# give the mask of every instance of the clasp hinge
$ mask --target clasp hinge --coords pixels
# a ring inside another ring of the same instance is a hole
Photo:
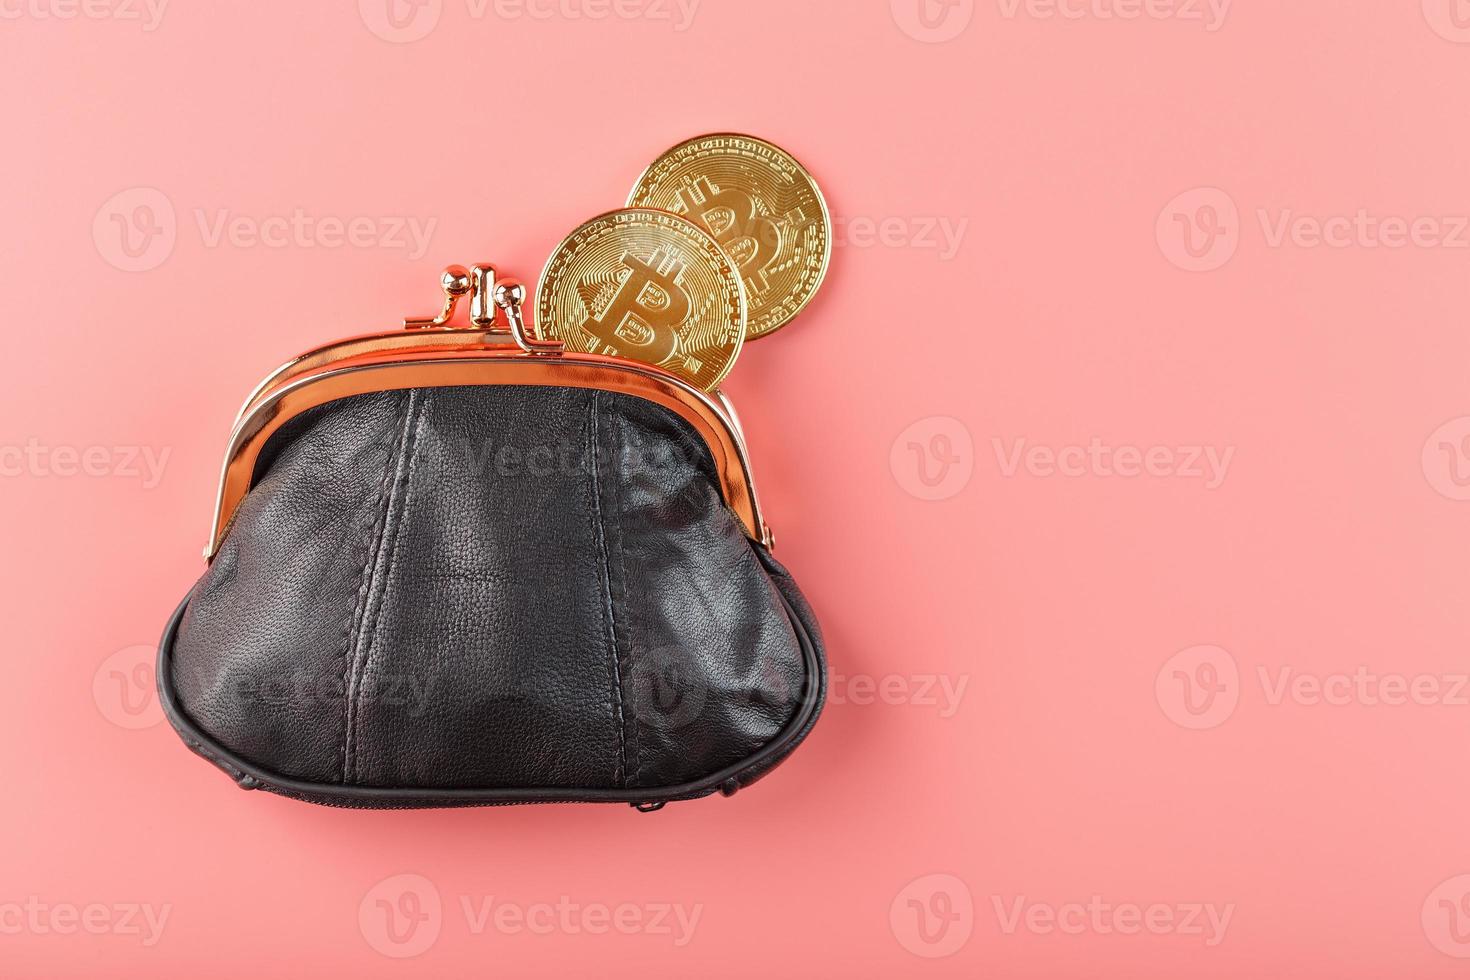
[[[403,320],[405,329],[469,329],[510,336],[517,346],[528,354],[559,355],[564,349],[563,341],[538,338],[527,328],[522,313],[526,292],[524,285],[515,279],[498,280],[493,265],[482,263],[467,269],[459,265],[451,265],[441,274],[441,286],[445,299],[440,312],[434,317],[407,317]],[[453,327],[451,323],[460,299],[469,296],[469,327]]]

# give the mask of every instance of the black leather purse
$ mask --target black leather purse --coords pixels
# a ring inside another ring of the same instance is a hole
[[[173,615],[161,642],[157,679],[164,711],[187,745],[247,788],[329,805],[381,808],[580,801],[626,802],[644,810],[749,785],[782,761],[811,730],[825,695],[825,659],[815,618],[791,577],[772,557],[741,431],[730,403],[655,367],[619,358],[573,353],[530,335],[518,316],[523,291],[480,266],[445,273],[445,310],[396,330],[334,343],[305,354],[262,381],[240,412],[227,451],[204,575]],[[470,296],[469,328],[450,327],[456,299]]]

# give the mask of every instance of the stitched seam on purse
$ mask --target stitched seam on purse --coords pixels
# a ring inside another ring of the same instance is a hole
[[[409,391],[396,417],[398,432],[385,464],[373,505],[368,511],[372,519],[370,534],[364,540],[361,567],[355,583],[357,595],[343,650],[343,685],[344,701],[341,782],[347,785],[351,763],[352,697],[358,649],[361,641],[361,631],[373,583],[370,571],[377,563],[383,542],[382,535],[391,501],[388,495],[389,484],[397,469],[398,457],[409,428],[414,404],[413,391]]]
[[[620,411],[612,416],[617,430],[616,437],[610,440],[610,462],[609,471],[616,522],[618,563],[622,594],[622,622],[628,642],[629,662],[636,661],[635,624],[637,620],[631,595],[631,586],[626,567],[626,526],[623,519],[622,471],[616,448],[624,444],[625,419]],[[626,721],[628,753],[631,757],[627,786],[632,787],[642,786],[642,766],[641,743],[636,710]]]
[[[616,620],[612,600],[608,550],[601,501],[600,459],[599,391],[593,390],[589,399],[589,440],[591,452],[591,493],[594,521],[593,527],[599,558],[598,576],[603,595],[601,614],[606,635],[609,640],[611,653],[612,707],[614,711],[618,743],[613,780],[616,785],[622,783],[626,764],[626,747],[621,679],[621,668],[616,631]]]
[[[412,498],[414,465],[416,461],[416,452],[429,416],[427,407],[433,391],[415,391],[410,394],[414,407],[415,422],[400,451],[399,469],[403,473],[401,480],[395,479],[394,491],[401,485],[401,498],[395,509],[393,497],[398,495],[391,491],[387,511],[394,526],[382,574],[375,576],[374,587],[378,594],[371,627],[365,633],[366,642],[360,654],[361,663],[357,673],[358,688],[352,700],[354,745],[361,744],[362,713],[360,709],[363,681],[372,663],[372,656],[377,644],[377,633],[383,610],[387,603],[387,596]],[[360,753],[355,748],[353,756],[354,775],[361,781]]]

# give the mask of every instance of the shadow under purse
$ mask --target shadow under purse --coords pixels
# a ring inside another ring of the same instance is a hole
[[[227,452],[204,575],[174,613],[161,642],[157,680],[165,714],[188,746],[249,788],[335,806],[389,808],[572,801],[629,803],[643,810],[748,785],[782,762],[812,729],[824,698],[827,672],[817,623],[792,578],[770,555],[771,535],[759,509],[742,434],[730,403],[656,367],[621,358],[575,353],[529,335],[518,314],[524,291],[481,266],[445,273],[445,310],[400,330],[338,342],[305,354],[264,380],[241,410]],[[449,327],[457,298],[471,298],[470,328]]]

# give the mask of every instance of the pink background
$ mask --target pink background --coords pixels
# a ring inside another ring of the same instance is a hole
[[[8,669],[0,689],[0,971],[9,976],[410,975],[1178,977],[1463,975],[1470,946],[1470,842],[1467,819],[1470,454],[1469,5],[1461,0],[1208,6],[1197,0],[932,1],[921,21],[916,0],[702,0],[686,24],[671,0],[552,0],[402,4],[396,32],[381,1],[169,3],[155,23],[135,0],[3,0],[0,45],[5,153],[0,161],[0,309],[10,340],[0,373],[0,524]],[[620,806],[369,813],[322,809],[236,789],[160,724],[147,674],[161,625],[196,576],[226,428],[257,378],[299,349],[432,310],[441,266],[487,259],[532,281],[554,242],[586,216],[619,205],[646,162],[682,137],[730,128],[784,144],[817,172],[840,228],[823,294],[786,332],[748,347],[727,386],[744,417],[779,547],[819,610],[830,644],[834,696],[807,746],[751,792],[640,815]],[[248,230],[298,210],[328,225],[278,248]],[[396,247],[392,218],[434,223],[426,249]],[[699,914],[691,934],[653,921],[665,902]],[[391,935],[380,900],[419,917]],[[361,219],[357,244],[338,244],[331,223]],[[620,908],[636,932],[589,931]],[[168,916],[153,935],[128,905]],[[248,233],[213,237],[221,212]],[[487,900],[513,918],[478,920]],[[133,456],[166,462],[152,480]]]

